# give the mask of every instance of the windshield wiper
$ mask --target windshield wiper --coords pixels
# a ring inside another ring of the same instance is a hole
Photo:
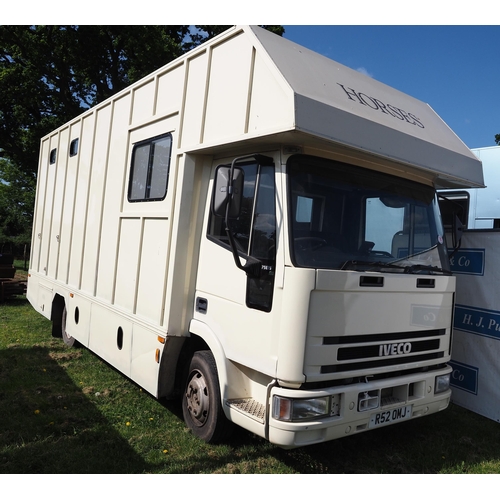
[[[440,273],[448,275],[452,275],[452,272],[435,266],[417,264],[409,265],[400,265],[393,263],[377,261],[367,261],[347,260],[341,265],[340,270],[363,270],[367,271],[374,270],[379,270],[385,268],[397,269],[401,272],[407,274],[417,274],[422,271],[428,271],[434,273]]]
[[[420,271],[427,271],[449,275],[451,276],[453,274],[451,271],[443,269],[437,266],[433,266],[417,264],[413,264],[415,265],[404,266],[404,272],[408,274],[416,274]]]
[[[364,270],[368,270],[386,268],[392,268],[400,270],[402,273],[406,267],[386,262],[376,261],[366,261],[350,260],[346,260],[342,265],[339,270],[357,270],[360,268],[368,267],[369,268]]]

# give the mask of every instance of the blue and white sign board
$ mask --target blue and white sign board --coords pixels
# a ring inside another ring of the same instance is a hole
[[[484,416],[500,422],[500,230],[475,230],[464,232],[461,248],[451,259],[452,271],[456,274],[457,284],[452,351],[452,398],[453,402]]]

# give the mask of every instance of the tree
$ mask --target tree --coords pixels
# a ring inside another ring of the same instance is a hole
[[[4,159],[0,164],[0,244],[7,238],[13,241],[16,225],[11,220],[31,220],[40,138],[74,117],[205,41],[225,30],[230,26],[191,26],[187,25],[157,26],[71,26],[18,26],[2,25],[0,29],[0,154]],[[284,31],[281,26],[263,26],[281,36]],[[18,229],[24,238],[31,231]]]
[[[500,134],[496,134],[495,137],[495,141],[497,145],[500,145]]]
[[[3,177],[3,181],[0,181],[0,253],[14,253],[15,250],[20,251],[24,246],[29,244],[31,237],[31,230],[32,210],[36,184],[36,180],[33,174],[29,173],[25,176],[23,173],[13,166],[12,162],[4,159],[0,159],[0,171]]]

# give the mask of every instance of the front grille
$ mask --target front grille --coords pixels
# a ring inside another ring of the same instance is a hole
[[[321,366],[321,374],[349,372],[366,369],[380,368],[432,360],[438,360],[444,357],[444,351],[439,351],[441,339],[437,338],[446,334],[446,329],[438,329],[413,332],[400,332],[384,334],[332,337],[325,337],[322,345],[338,345],[337,360],[340,363]]]
[[[412,332],[401,332],[382,334],[363,335],[351,336],[329,337],[323,337],[323,344],[325,345],[348,344],[374,342],[388,342],[402,340],[425,338],[429,338],[439,336],[444,336],[447,330],[443,329],[435,329],[433,330],[427,330]]]
[[[380,346],[385,344],[381,343],[380,345],[358,346],[354,347],[340,348],[338,351],[337,359],[341,361],[366,358],[377,358],[382,357],[380,354]],[[428,340],[415,342],[411,342],[411,353],[417,353],[439,349],[440,339],[434,339],[432,340]]]
[[[330,365],[325,365],[321,367],[321,374],[332,373],[338,373],[359,370],[370,368],[375,368],[420,362],[430,360],[436,360],[444,357],[444,352],[437,352],[423,355],[415,356],[396,357],[392,358],[386,358],[379,360],[366,361],[353,363]]]

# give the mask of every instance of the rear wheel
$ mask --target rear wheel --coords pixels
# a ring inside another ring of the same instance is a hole
[[[209,443],[221,442],[230,435],[233,425],[225,416],[222,407],[219,383],[215,360],[210,351],[198,351],[193,356],[191,360],[182,400],[182,409],[185,422],[196,436]]]
[[[72,336],[68,334],[66,330],[67,314],[67,310],[65,306],[62,312],[61,321],[61,332],[62,338],[65,344],[69,347],[77,347],[78,343]]]

